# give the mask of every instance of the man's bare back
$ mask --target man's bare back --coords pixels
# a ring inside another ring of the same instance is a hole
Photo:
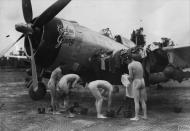
[[[133,79],[133,80],[136,79],[142,79],[143,77],[143,68],[141,63],[137,61],[133,61],[128,65],[129,71],[129,77]]]

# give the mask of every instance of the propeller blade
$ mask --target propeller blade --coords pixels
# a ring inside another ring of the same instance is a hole
[[[34,27],[41,27],[46,24],[62,10],[71,0],[59,0],[57,1],[42,13],[37,19],[34,24]]]
[[[26,23],[30,23],[33,17],[32,7],[31,2],[30,0],[22,0],[22,7],[24,18],[26,22]]]
[[[13,47],[20,39],[24,37],[24,34],[22,34],[17,40],[6,48],[4,49],[3,50],[0,54],[0,58],[6,53],[10,50],[9,49]]]
[[[31,55],[30,59],[31,58],[32,73],[32,80],[33,84],[32,82],[33,86],[33,90],[36,91],[37,91],[38,87],[38,83],[37,74],[35,61],[34,56],[32,45],[32,43],[30,37],[28,36],[30,47]]]

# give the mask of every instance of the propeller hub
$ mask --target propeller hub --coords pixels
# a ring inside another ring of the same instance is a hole
[[[28,24],[20,23],[15,25],[15,29],[19,32],[26,34],[32,34],[33,33],[32,24]]]

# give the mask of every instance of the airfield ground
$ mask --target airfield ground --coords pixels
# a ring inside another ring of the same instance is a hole
[[[190,131],[190,88],[186,87],[182,87],[183,85],[176,87],[169,87],[158,90],[155,87],[148,89],[148,99],[149,97],[148,106],[148,120],[141,120],[137,122],[130,121],[129,119],[123,118],[122,112],[118,117],[102,120],[96,119],[95,116],[94,98],[88,93],[80,93],[73,95],[73,101],[78,101],[83,107],[88,107],[89,111],[88,115],[78,115],[74,118],[68,118],[63,115],[41,114],[37,114],[37,107],[48,107],[50,99],[49,92],[43,100],[37,101],[32,101],[28,95],[28,90],[24,86],[24,79],[26,75],[24,71],[15,71],[11,70],[8,71],[0,70],[0,131],[39,131],[37,130],[43,131],[47,130],[48,131],[99,131],[153,131],[151,130],[160,131]],[[117,109],[121,102],[124,94],[120,91],[121,93],[113,97],[113,109]],[[174,113],[174,107],[182,107],[182,113]]]

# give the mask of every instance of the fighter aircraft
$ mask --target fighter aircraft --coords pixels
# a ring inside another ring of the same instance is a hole
[[[131,45],[131,41],[125,39],[125,44],[117,42],[115,40],[93,31],[81,25],[74,21],[70,21],[63,19],[55,17],[71,0],[58,0],[40,15],[34,18],[33,17],[31,2],[30,0],[22,0],[22,5],[23,13],[26,24],[21,23],[15,25],[16,30],[22,33],[22,34],[13,45],[15,45],[21,38],[25,37],[24,45],[27,56],[31,59],[32,75],[32,81],[28,82],[29,89],[29,93],[30,97],[34,100],[38,100],[44,97],[46,93],[46,87],[44,83],[43,85],[42,79],[45,75],[44,76],[46,70],[51,71],[60,65],[64,66],[65,71],[63,74],[71,73],[76,73],[80,75],[84,81],[89,81],[97,79],[104,79],[109,81],[114,84],[120,83],[120,78],[122,73],[128,72],[127,65],[123,62],[126,54],[128,53],[129,49],[132,50]],[[151,69],[147,66],[152,63],[147,61],[151,58],[147,57],[145,66],[147,70],[146,70],[149,74]],[[139,51],[133,53],[133,55],[139,56]],[[130,44],[127,44],[128,41]]]

